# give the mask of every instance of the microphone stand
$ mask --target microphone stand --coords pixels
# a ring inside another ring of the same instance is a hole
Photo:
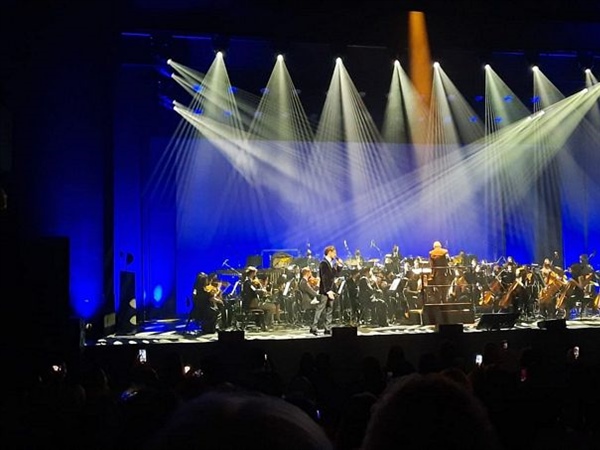
[[[241,272],[229,265],[228,260],[224,260],[226,261],[221,265],[226,267],[236,274],[239,278],[234,285],[230,293],[234,297],[232,302],[227,301],[225,308],[226,313],[229,317],[225,320],[227,321],[226,327],[229,329],[233,322],[235,322],[236,329],[239,324],[237,323],[236,314],[234,314],[237,301],[235,297],[235,293],[239,286],[240,290],[239,303],[237,306],[241,312],[242,307],[241,302],[241,283],[243,282],[242,278],[243,276]]]
[[[242,273],[238,271],[238,270],[234,268],[226,261],[223,264],[223,266],[227,267],[229,269],[234,272],[234,273],[240,277],[242,277]]]
[[[374,247],[378,252],[380,257],[380,261],[383,257],[382,256],[382,252],[380,248],[376,245],[375,241],[372,241],[371,243],[372,247]]]

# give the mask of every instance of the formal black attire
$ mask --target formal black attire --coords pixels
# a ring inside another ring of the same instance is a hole
[[[258,293],[259,289],[255,286],[251,278],[247,277],[244,281],[242,285],[241,295],[242,301],[242,312],[247,313],[252,309],[260,309],[260,298]],[[257,323],[256,323],[264,332],[266,329],[266,319],[264,315],[268,313],[265,310],[265,314],[256,317]]]
[[[319,300],[319,294],[318,290],[314,289],[308,281],[308,280],[303,277],[299,280],[298,290],[301,296],[301,307],[303,311],[316,308],[315,305],[311,305],[311,302],[315,299]]]
[[[359,304],[361,309],[361,319],[365,322],[371,322],[380,326],[387,326],[387,305],[383,299],[380,291],[374,287],[371,280],[366,276],[361,276],[358,283]]]
[[[220,316],[219,310],[213,303],[212,298],[212,294],[206,291],[208,279],[205,274],[199,274],[196,278],[193,291],[192,300],[192,305],[187,324],[186,325],[186,331],[191,321],[192,320],[196,321],[203,333],[216,333],[217,322]]]
[[[327,293],[331,291],[335,293],[336,289],[335,284],[335,279],[341,274],[342,266],[338,265],[335,260],[330,261],[329,259],[325,258],[319,263],[319,276],[320,280],[319,289],[319,304],[316,306],[315,313],[311,327],[311,332],[315,333],[322,315],[324,314],[325,324],[324,323],[325,332],[329,334],[331,330],[333,318],[333,301],[328,297]]]

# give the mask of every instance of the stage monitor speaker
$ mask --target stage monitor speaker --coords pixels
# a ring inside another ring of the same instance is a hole
[[[475,319],[471,303],[439,303],[435,304],[431,303],[429,304],[424,304],[422,312],[422,324],[425,325],[452,324],[465,324],[474,323]]]
[[[551,331],[566,330],[567,326],[566,325],[566,320],[564,319],[554,319],[552,320],[547,320],[539,321],[537,324],[540,329]]]
[[[120,293],[119,297],[120,301],[116,319],[116,329],[118,332],[128,334],[135,333],[137,329],[137,313],[135,293],[135,273],[128,271],[121,271],[120,276]]]
[[[480,319],[477,325],[477,329],[492,330],[499,330],[503,328],[513,328],[515,324],[519,317],[520,313],[497,313],[483,314]]]
[[[341,327],[332,327],[332,337],[338,339],[351,339],[357,337],[357,327],[349,326],[345,326]]]
[[[218,342],[231,343],[243,342],[245,339],[245,335],[244,330],[240,330],[224,331],[218,330]]]
[[[436,324],[436,330],[441,336],[446,337],[455,337],[461,335],[463,332],[463,323],[457,323],[455,324]]]

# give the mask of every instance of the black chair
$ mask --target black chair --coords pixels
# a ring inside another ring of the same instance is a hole
[[[237,301],[237,306],[234,315],[234,328],[241,330],[245,330],[254,327],[259,328],[263,331],[266,331],[265,311],[259,308],[250,308],[244,305],[244,303],[241,299]]]

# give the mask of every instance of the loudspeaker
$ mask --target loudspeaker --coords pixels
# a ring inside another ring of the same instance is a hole
[[[422,324],[425,325],[452,324],[457,324],[474,323],[475,319],[471,303],[447,303],[433,304],[429,304],[424,304],[422,315]]]
[[[220,329],[218,332],[218,341],[221,342],[228,343],[239,342],[243,342],[245,338],[245,334],[243,330],[222,331]]]
[[[458,323],[454,324],[436,324],[436,332],[445,337],[454,337],[459,335],[463,333],[463,323]]]
[[[545,330],[551,331],[564,330],[567,328],[566,325],[566,320],[564,319],[556,319],[554,320],[544,320],[537,323],[538,327]]]
[[[483,314],[480,319],[477,325],[477,329],[494,330],[499,330],[502,328],[513,328],[520,314],[521,313],[501,313]]]
[[[357,337],[357,327],[347,326],[342,327],[332,327],[332,337],[338,339],[351,339]]]
[[[120,293],[119,298],[120,300],[116,320],[116,330],[121,333],[127,333],[125,334],[135,333],[137,326],[137,313],[135,293],[135,275],[133,272],[125,271],[121,271],[120,276]]]

